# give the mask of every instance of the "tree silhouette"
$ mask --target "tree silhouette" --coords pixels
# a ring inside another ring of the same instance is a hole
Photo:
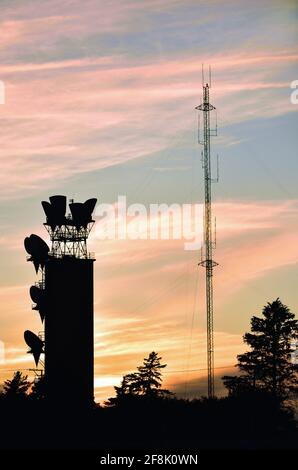
[[[27,393],[31,385],[29,381],[27,380],[28,376],[27,375],[23,375],[20,371],[16,371],[18,372],[15,372],[12,379],[10,380],[6,380],[4,383],[2,395],[5,398],[12,399],[21,398],[25,398],[27,397]]]
[[[30,395],[30,398],[32,398],[35,400],[40,400],[45,399],[46,395],[46,390],[45,377],[44,375],[40,377],[33,383]]]
[[[151,352],[148,357],[143,359],[143,364],[137,368],[138,372],[136,375],[137,387],[140,394],[148,397],[169,395],[171,393],[167,390],[161,389],[162,381],[162,376],[161,369],[164,369],[168,364],[161,364],[161,357],[158,357],[158,354],[154,352]]]
[[[170,391],[165,389],[161,389],[162,381],[162,376],[161,369],[164,369],[168,365],[160,363],[161,359],[156,352],[151,352],[148,357],[143,359],[143,364],[137,368],[137,372],[124,375],[120,387],[115,386],[116,397],[110,398],[106,403],[108,406],[115,405],[126,399],[129,399],[135,397],[164,398],[173,394]]]
[[[292,347],[292,341],[298,338],[298,322],[295,318],[294,314],[290,312],[289,308],[285,305],[278,298],[270,304],[269,301],[262,311],[263,318],[253,316],[251,320],[251,333],[245,333],[243,338],[245,343],[249,345],[251,350],[243,354],[237,356],[238,362],[237,366],[244,374],[238,377],[224,376],[223,379],[224,384],[228,389],[230,395],[236,395],[244,391],[261,390],[267,392],[284,401],[292,392],[297,393],[298,377],[298,366],[291,361]]]
[[[231,396],[238,397],[245,393],[250,392],[254,389],[252,388],[251,384],[250,377],[245,375],[241,375],[243,376],[226,376],[222,377],[223,382],[225,387],[228,389],[230,397]]]
[[[115,389],[118,395],[126,395],[137,394],[139,393],[138,378],[138,374],[136,373],[131,373],[123,376],[123,378],[120,387],[115,387]]]

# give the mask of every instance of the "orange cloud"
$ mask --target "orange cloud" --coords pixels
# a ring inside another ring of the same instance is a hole
[[[184,252],[181,240],[98,241],[94,238],[90,243],[90,249],[98,251],[95,267],[95,372],[96,396],[102,401],[113,394],[113,386],[120,382],[122,375],[135,369],[150,351],[157,350],[168,365],[164,384],[170,388],[180,390],[184,383],[190,383],[188,391],[205,378],[206,373],[205,314],[203,290],[203,271],[197,267],[198,252]],[[269,277],[277,269],[297,263],[298,257],[295,240],[297,227],[297,201],[289,201],[222,203],[215,204],[221,221],[218,225],[218,239],[222,245],[216,256],[220,266],[216,271],[216,322],[215,341],[216,367],[228,367],[235,363],[236,355],[245,350],[242,341],[243,327],[237,327],[239,319],[236,313],[246,311],[241,305],[227,321],[222,321],[225,314],[225,303],[235,296],[237,292],[247,288],[252,280]],[[0,292],[2,330],[2,340],[7,348],[6,363],[1,366],[3,379],[11,375],[10,369],[29,369],[32,365],[32,359],[26,355],[26,346],[22,339],[23,331],[28,328],[38,332],[41,328],[38,315],[31,311],[31,305],[28,291],[32,280],[28,272],[28,281],[23,286],[1,287]],[[247,323],[251,312],[246,312]]]

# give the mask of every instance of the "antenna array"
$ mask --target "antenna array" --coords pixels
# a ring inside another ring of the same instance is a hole
[[[200,135],[200,119],[198,119],[198,143],[203,146],[202,157],[202,167],[204,171],[204,238],[201,253],[201,260],[199,265],[205,268],[206,282],[206,305],[207,327],[207,359],[208,381],[208,398],[214,398],[214,329],[213,316],[214,312],[213,297],[213,268],[218,265],[213,259],[213,250],[216,246],[216,234],[213,239],[212,218],[212,193],[211,189],[212,183],[218,181],[218,157],[217,160],[217,179],[212,179],[210,143],[212,136],[217,136],[217,118],[215,129],[210,129],[210,112],[217,109],[210,103],[209,99],[211,84],[211,70],[209,65],[209,80],[205,82],[204,69],[202,64],[202,78],[203,98],[201,104],[195,108],[203,113],[203,136]],[[214,235],[216,230],[216,220],[214,226]]]

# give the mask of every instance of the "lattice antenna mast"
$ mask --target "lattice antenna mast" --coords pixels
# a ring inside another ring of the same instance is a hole
[[[52,244],[50,255],[56,258],[72,257],[80,259],[94,258],[93,253],[88,253],[87,248],[87,240],[94,223],[92,217],[92,213],[96,203],[96,198],[89,199],[83,203],[76,203],[71,199],[69,204],[70,212],[65,215],[66,207],[66,197],[58,195],[50,198],[51,203],[43,200],[42,204],[48,219],[44,225],[50,236]]]
[[[214,398],[214,330],[213,317],[214,313],[213,296],[213,268],[218,265],[213,259],[213,250],[215,246],[216,235],[213,240],[212,215],[212,193],[211,189],[212,183],[218,181],[218,163],[217,166],[217,178],[212,180],[210,144],[211,137],[217,135],[217,122],[214,130],[210,128],[210,112],[216,109],[209,101],[210,90],[211,86],[211,70],[209,66],[209,81],[205,81],[204,76],[204,69],[202,65],[202,75],[203,101],[196,109],[202,112],[203,116],[203,137],[200,136],[200,118],[198,129],[198,142],[203,146],[202,157],[202,167],[204,171],[204,238],[201,253],[201,261],[199,265],[205,267],[206,281],[206,306],[207,328],[207,359],[208,381],[208,398]]]

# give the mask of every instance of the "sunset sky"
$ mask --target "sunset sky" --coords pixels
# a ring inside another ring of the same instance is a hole
[[[0,287],[0,340],[4,343],[5,354],[0,363],[0,382],[11,376],[13,370],[32,368],[34,363],[23,340],[23,330],[42,331],[39,315],[31,309],[29,286],[38,280],[23,248],[23,238],[34,232],[47,240],[41,201],[54,194],[64,194],[78,202],[94,196],[102,203],[116,203],[118,195],[126,195],[129,203],[203,203],[203,177],[197,140],[197,115],[195,108],[201,100],[201,63],[211,64],[213,72],[211,102],[217,107],[219,134],[212,145],[214,163],[217,152],[220,160],[220,182],[213,186],[217,231],[215,286],[215,361],[218,393],[222,392],[219,377],[231,371],[237,354],[244,351],[242,336],[248,329],[251,316],[259,313],[266,302],[279,297],[294,312],[298,311],[297,261],[298,257],[297,105],[291,103],[291,81],[298,79],[297,0],[208,1],[196,0],[90,0],[80,1],[0,0],[0,80],[5,84],[5,104],[0,104],[1,164],[0,178],[1,252]],[[113,393],[113,385],[118,385],[123,374],[133,371],[152,350],[158,351],[166,364],[165,386],[185,397],[206,393],[206,345],[204,289],[204,270],[198,267],[199,252],[184,250],[184,240],[97,240],[96,227],[88,248],[96,253],[95,274],[95,383],[97,400],[102,402]]]

